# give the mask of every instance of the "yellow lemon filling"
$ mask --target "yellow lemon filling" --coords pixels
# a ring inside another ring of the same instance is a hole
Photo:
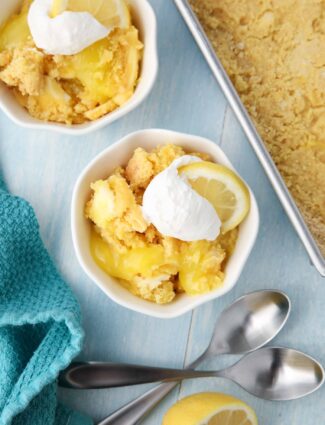
[[[99,180],[91,184],[92,193],[85,209],[85,214],[93,223],[91,234],[91,252],[97,264],[108,274],[120,280],[121,284],[134,294],[147,300],[161,304],[171,302],[178,293],[185,292],[190,295],[202,294],[222,286],[225,274],[225,266],[236,245],[239,222],[221,234],[213,241],[202,240],[187,242],[161,234],[152,224],[148,224],[143,217],[141,208],[143,194],[151,179],[171,164],[176,159],[186,154],[181,147],[173,145],[165,145],[148,152],[141,148],[136,149],[126,166],[118,168],[106,180]],[[205,160],[209,159],[207,155],[198,153],[191,153]],[[247,190],[245,185],[244,196]]]

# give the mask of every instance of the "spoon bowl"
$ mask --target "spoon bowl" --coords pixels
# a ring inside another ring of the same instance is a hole
[[[307,395],[317,390],[324,383],[324,371],[321,365],[311,357],[296,350],[285,348],[264,348],[251,353],[246,356],[237,363],[224,371],[227,378],[232,380],[241,386],[247,391],[256,396],[264,399],[277,401],[282,400],[293,400]]]
[[[237,300],[222,312],[216,325],[212,339],[206,353],[207,356],[214,356],[217,354],[243,354],[262,347],[275,337],[281,330],[288,319],[291,309],[291,304],[287,295],[279,291],[261,290],[243,296]]]

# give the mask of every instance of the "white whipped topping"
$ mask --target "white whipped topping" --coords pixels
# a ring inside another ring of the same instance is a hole
[[[105,38],[111,30],[105,27],[99,22],[88,12],[77,12],[65,11],[52,19],[49,14],[51,9],[52,0],[34,0],[30,7],[28,15],[28,23],[32,36],[37,47],[49,54],[72,55],[77,53],[99,40]]]
[[[164,235],[176,238],[185,241],[207,240],[211,241],[216,239],[220,232],[221,222],[214,208],[210,202],[198,194],[190,185],[185,176],[178,175],[178,167],[194,162],[202,161],[198,157],[185,155],[175,161],[163,171],[154,177],[145,191],[143,198],[143,204],[142,209],[145,219],[156,227],[158,231]]]

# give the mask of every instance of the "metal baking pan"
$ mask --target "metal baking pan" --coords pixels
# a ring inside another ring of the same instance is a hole
[[[307,251],[312,263],[322,276],[325,277],[325,260],[318,246],[306,224],[286,185],[255,127],[248,113],[216,54],[195,14],[192,10],[187,0],[174,0],[177,7],[198,45],[219,85],[234,112],[257,156],[266,173],[286,212]]]

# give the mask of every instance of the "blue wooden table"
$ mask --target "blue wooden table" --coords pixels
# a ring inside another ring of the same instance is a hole
[[[42,236],[62,275],[71,285],[82,306],[86,339],[82,358],[87,359],[120,362],[131,362],[159,366],[182,367],[198,356],[208,344],[216,318],[223,308],[240,295],[257,289],[276,288],[286,291],[292,300],[293,310],[287,326],[275,340],[275,344],[298,348],[312,355],[325,364],[325,282],[311,265],[303,247],[295,233],[254,154],[226,102],[201,54],[171,0],[151,0],[158,18],[160,71],[157,82],[149,98],[137,110],[110,126],[94,134],[77,138],[39,131],[28,131],[16,126],[0,113],[0,164],[9,187],[13,192],[26,198],[34,207],[40,222]],[[221,146],[255,192],[260,209],[261,221],[259,237],[242,275],[235,289],[225,296],[175,320],[158,320],[129,311],[113,303],[85,276],[76,259],[73,249],[70,230],[70,203],[72,190],[76,179],[83,167],[99,152],[131,131],[150,127],[167,128],[200,135],[211,139]],[[261,425],[325,425],[325,385],[320,391],[302,400],[284,403],[265,402],[252,397],[233,384],[222,380],[202,379],[184,382],[144,421],[144,425],[159,425],[166,409],[179,398],[200,391],[224,391],[243,399],[255,408]],[[99,419],[141,394],[151,386],[139,386],[112,390],[75,392],[70,390],[61,391],[60,396],[64,402]],[[218,368],[233,362],[236,358],[218,358],[206,364],[203,368]]]

